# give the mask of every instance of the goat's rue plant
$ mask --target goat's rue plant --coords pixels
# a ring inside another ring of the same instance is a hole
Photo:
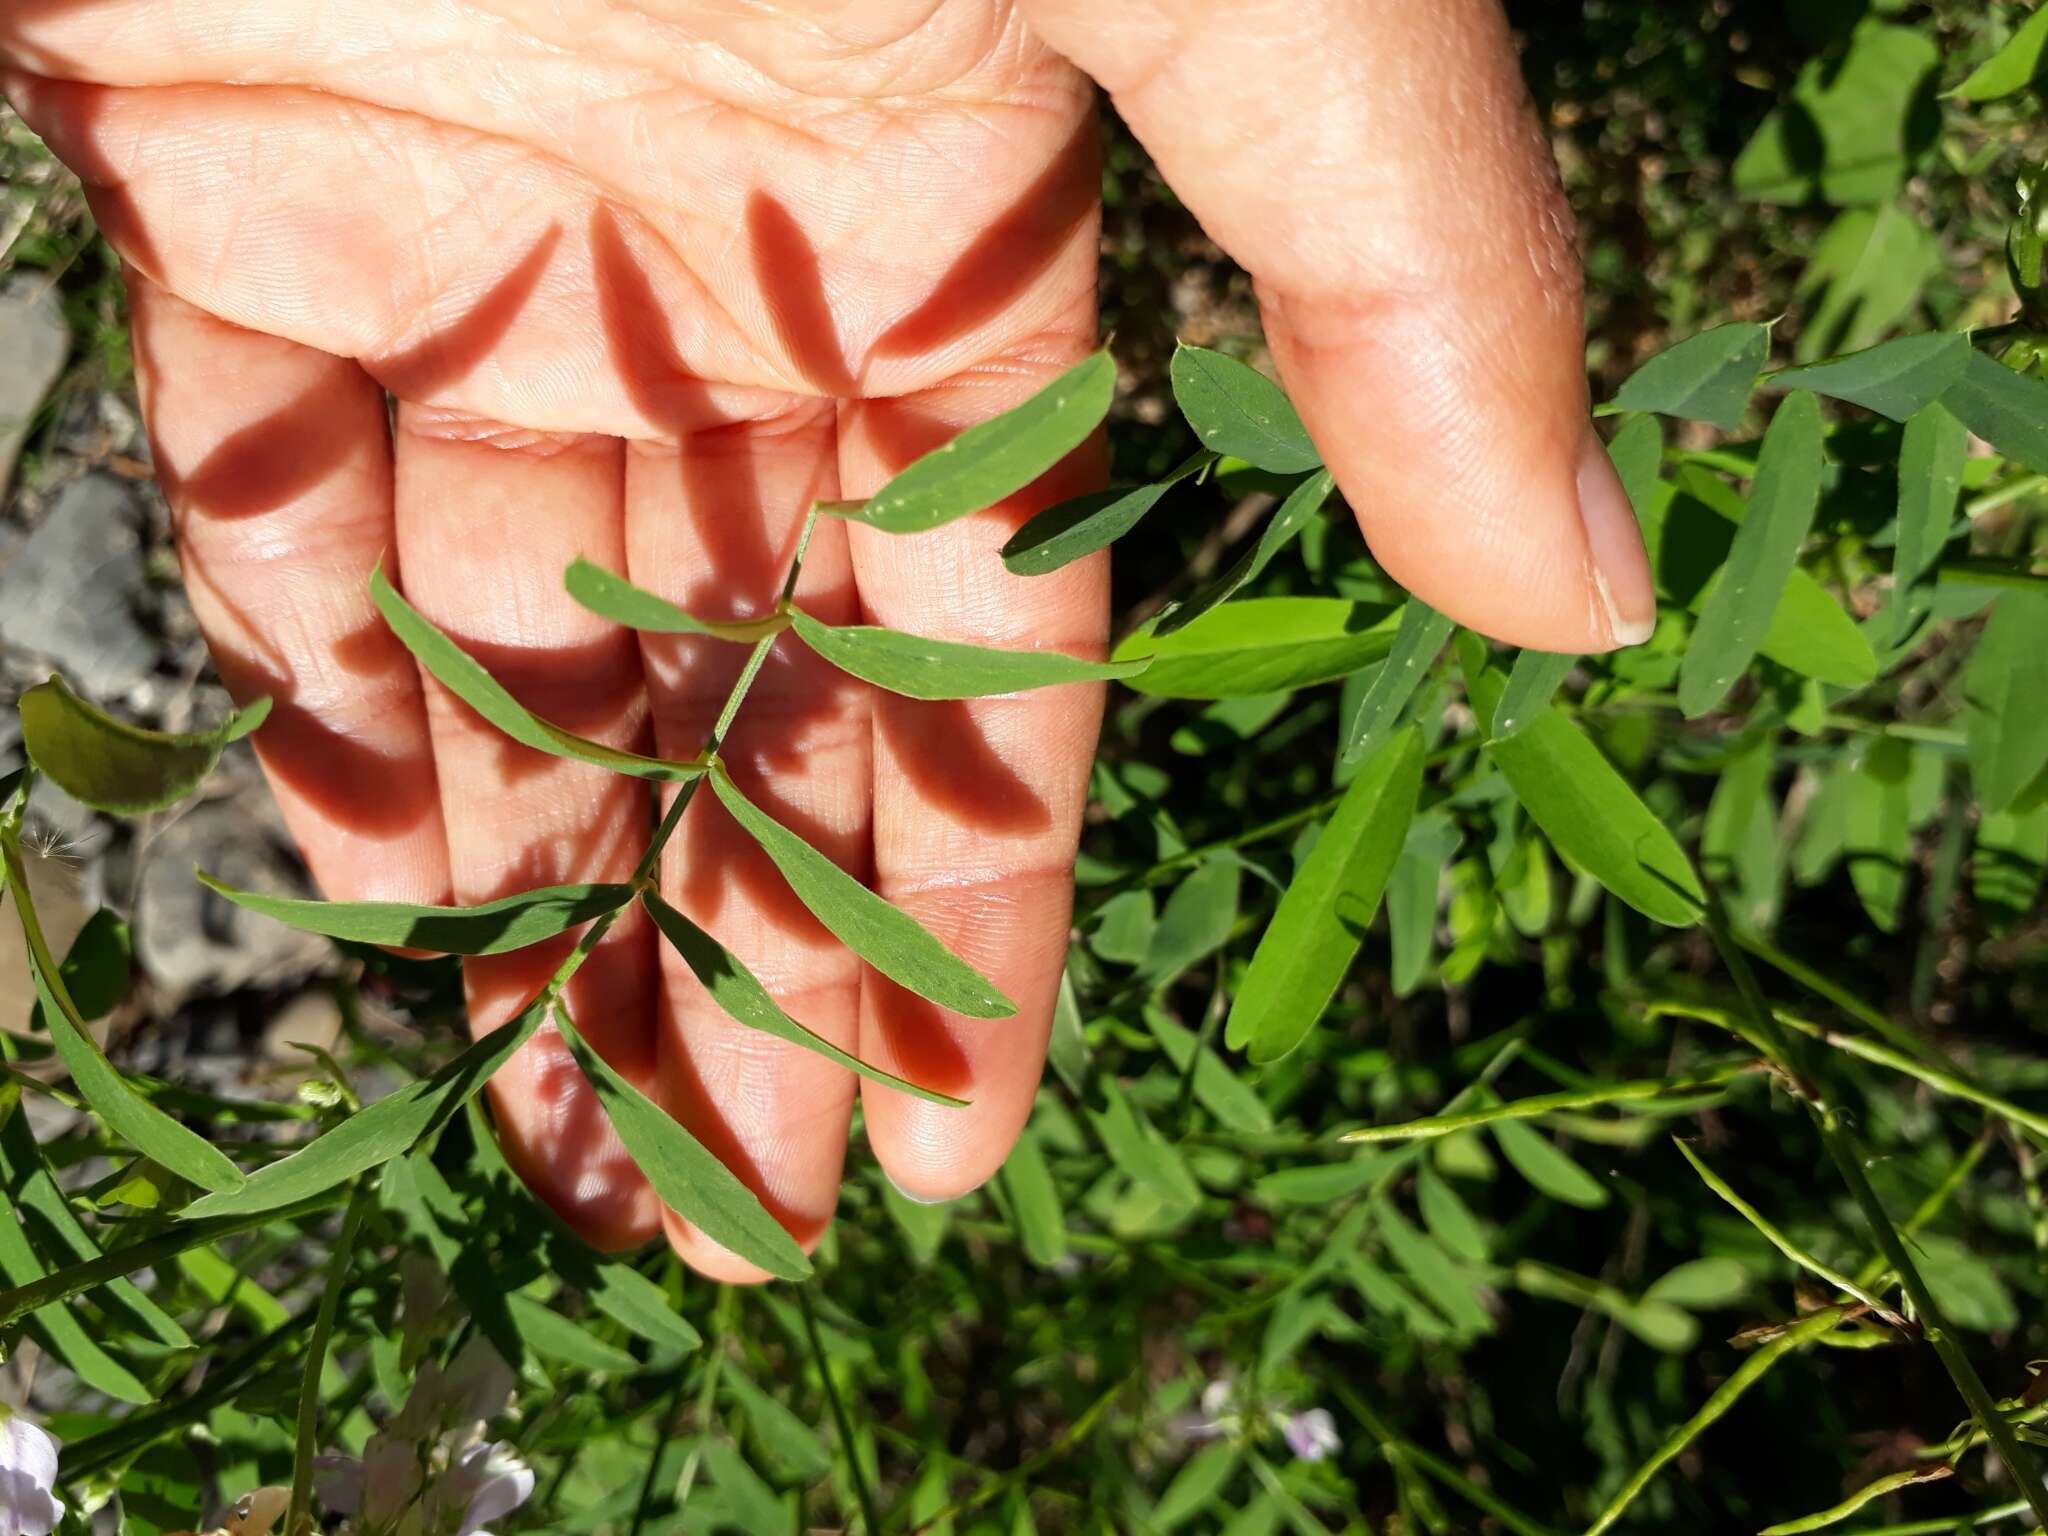
[[[1903,928],[1924,829],[1939,826],[1924,884],[1934,910],[1963,887],[2005,929],[2034,910],[2048,856],[2048,580],[2036,551],[2048,435],[2039,304],[2042,192],[2030,179],[2007,247],[2022,319],[1995,332],[1918,334],[1773,371],[1768,326],[1723,324],[1648,360],[1600,411],[1650,552],[1661,616],[1643,647],[1602,658],[1503,653],[1397,589],[1345,540],[1333,479],[1281,389],[1222,352],[1182,346],[1169,375],[1196,449],[1161,476],[1054,505],[1019,527],[1000,557],[1023,580],[1112,545],[1191,485],[1231,485],[1270,510],[1227,566],[1180,585],[1104,659],[976,647],[817,619],[793,600],[811,528],[827,515],[913,538],[1030,486],[1102,426],[1117,380],[1106,350],[910,466],[868,500],[813,507],[775,606],[747,621],[705,621],[587,561],[564,573],[574,601],[620,626],[747,647],[741,674],[698,756],[675,762],[592,742],[532,713],[377,572],[375,607],[426,673],[515,743],[647,782],[653,832],[630,880],[535,889],[470,908],[310,901],[197,877],[221,900],[339,944],[397,978],[423,969],[374,948],[490,956],[574,934],[565,958],[504,1024],[461,1051],[405,1058],[353,1031],[360,1058],[406,1080],[367,1103],[332,1056],[293,1103],[235,1098],[122,1070],[94,1030],[127,988],[126,928],[102,913],[60,958],[39,919],[25,832],[38,779],[105,813],[145,817],[193,795],[228,745],[263,726],[261,699],[209,732],[169,736],[118,722],[54,678],[20,700],[27,765],[0,788],[0,864],[23,936],[37,1029],[0,1037],[1,1345],[33,1344],[92,1394],[63,1424],[60,1479],[6,1498],[76,1523],[117,1497],[134,1530],[199,1520],[202,1488],[168,1446],[212,1445],[221,1492],[297,1536],[326,1512],[356,1531],[469,1531],[537,1496],[578,1530],[675,1529],[704,1478],[718,1522],[784,1531],[822,1485],[850,1523],[927,1530],[995,1501],[1029,1516],[1032,1472],[988,1473],[961,1499],[924,1473],[886,1516],[876,1502],[881,1439],[846,1411],[842,1380],[873,1360],[812,1289],[698,1304],[672,1262],[597,1256],[513,1194],[477,1095],[535,1032],[554,1027],[659,1197],[703,1233],[778,1278],[812,1282],[815,1266],[738,1176],[590,1048],[563,988],[635,903],[735,1022],[940,1106],[959,1099],[859,1060],[792,1018],[723,943],[659,896],[657,861],[695,795],[711,793],[835,939],[898,986],[998,1031],[1017,1006],[944,944],[746,797],[719,754],[772,647],[801,646],[873,688],[938,701],[1105,680],[1126,686],[1112,742],[1178,708],[1171,749],[1197,761],[1223,742],[1257,758],[1319,733],[1331,771],[1281,817],[1205,843],[1182,836],[1156,768],[1108,750],[1051,1055],[1056,1081],[966,1233],[1055,1276],[1107,1261],[1218,1206],[1317,1213],[1314,1247],[1215,1267],[1259,1286],[1257,1365],[1214,1381],[1178,1434],[1205,1444],[1156,1490],[1126,1489],[1132,1518],[1160,1530],[1250,1501],[1306,1530],[1343,1502],[1321,1478],[1358,1435],[1387,1463],[1403,1529],[1455,1530],[1445,1498],[1519,1533],[1552,1530],[1393,1427],[1359,1382],[1335,1387],[1339,1407],[1273,1407],[1310,1339],[1338,1344],[1382,1318],[1418,1349],[1464,1347],[1496,1330],[1502,1295],[1566,1307],[1669,1359],[1702,1349],[1703,1315],[1749,1302],[1743,1361],[1624,1462],[1621,1426],[1595,1501],[1565,1512],[1593,1535],[1660,1508],[1673,1462],[1789,1358],[1815,1349],[1884,1349],[1936,1361],[1955,1391],[1954,1436],[1818,1512],[1768,1511],[1771,1532],[1819,1530],[1923,1482],[1970,1480],[2001,1510],[2048,1522],[2038,1431],[2048,1405],[2020,1362],[1971,1349],[1969,1336],[2011,1331],[2006,1283],[1936,1228],[1976,1170],[2005,1157],[2025,1198],[2004,1215],[2038,1268],[2048,1260],[2045,1079],[1953,1058],[1776,936],[1788,893],[1840,871],[1876,931]],[[1582,1071],[1537,1047],[1534,1015],[1461,1043],[1427,1117],[1374,1114],[1409,1097],[1387,1052],[1331,1054],[1371,1016],[1353,974],[1383,912],[1393,995],[1474,985],[1488,967],[1533,951],[1552,1012],[1599,1012],[1667,1057],[1654,1077]],[[1563,1269],[1475,1204],[1504,1167],[1542,1211],[1594,1212],[1646,1196],[1586,1149],[1631,1148],[1730,1213],[1717,1243],[1645,1285]],[[1777,1108],[1807,1160],[1839,1182],[1833,1230],[1776,1219],[1743,1161],[1695,1144],[1687,1116],[1765,1117]],[[1950,1115],[1975,1138],[1907,1207],[1864,1127],[1894,1139],[1906,1086],[1920,1125]],[[785,1333],[836,1427],[833,1445],[743,1370],[742,1304]],[[508,1392],[569,1377],[635,1383],[633,1432],[613,1433],[558,1391],[492,1441]],[[1344,1123],[1278,1127],[1311,1074],[1339,1059],[1363,1087]],[[949,1217],[881,1195],[920,1266],[947,1240]],[[270,1289],[264,1277],[311,1234],[326,1234],[326,1264]],[[70,1113],[71,1129],[38,1141],[28,1100]],[[1599,977],[1576,965],[1576,929],[1601,931]],[[2011,67],[1991,61],[1962,90],[1988,100]],[[1762,435],[1705,447],[1688,422]],[[1695,815],[1681,780],[1711,773],[1716,787]],[[1118,1400],[1122,1381],[1070,1430],[1067,1447]],[[315,1475],[321,1452],[343,1453],[344,1482]],[[6,1445],[49,1445],[24,1419]],[[1970,636],[1960,668],[1938,637]]]

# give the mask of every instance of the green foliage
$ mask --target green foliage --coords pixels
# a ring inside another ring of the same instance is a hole
[[[238,1493],[307,1475],[311,1447],[359,1455],[475,1339],[514,1370],[519,1412],[492,1425],[541,1476],[535,1504],[500,1530],[1295,1530],[1814,1529],[1926,1513],[1949,1524],[2019,1507],[1985,1467],[2037,1453],[2048,1151],[2039,1046],[2048,748],[2038,696],[2048,623],[2041,559],[2048,407],[2031,333],[1989,330],[2005,297],[1956,293],[1964,253],[1998,245],[1929,210],[2008,200],[1960,106],[1935,104],[1933,78],[1967,73],[1952,102],[2002,102],[2037,82],[2042,17],[1900,10],[1785,21],[1738,5],[1791,82],[1767,117],[1722,125],[1759,227],[1808,265],[1770,278],[1790,312],[1669,297],[1691,336],[1607,383],[1611,454],[1644,529],[1661,604],[1651,639],[1613,656],[1504,655],[1404,593],[1371,558],[1285,394],[1225,352],[1185,345],[1138,386],[1185,420],[1110,427],[1123,486],[1039,513],[1003,549],[1011,573],[1037,576],[1117,541],[1133,604],[1111,663],[824,625],[785,600],[755,619],[708,623],[585,561],[564,576],[577,602],[624,626],[754,647],[702,756],[663,762],[577,737],[534,716],[379,576],[378,611],[431,675],[515,742],[670,787],[669,811],[629,883],[528,890],[473,909],[310,902],[206,882],[225,901],[344,943],[497,956],[555,940],[561,960],[493,1033],[459,1048],[445,972],[357,952],[337,964],[348,1029],[295,1104],[126,1072],[128,942],[112,912],[89,921],[60,965],[38,923],[26,802],[37,778],[129,815],[175,806],[259,712],[212,734],[167,738],[119,724],[53,682],[23,697],[30,772],[5,787],[0,839],[42,1028],[0,1045],[0,1344],[27,1338],[93,1394],[60,1422],[68,1488],[115,1490],[135,1531],[201,1530]],[[983,975],[741,793],[716,754],[769,647],[805,644],[855,678],[917,698],[964,698],[1081,681],[1114,681],[1046,1083],[1011,1157],[984,1190],[937,1209],[890,1190],[857,1150],[837,1222],[809,1258],[743,1177],[595,1050],[560,1005],[566,981],[634,902],[735,1022],[940,1108],[957,1098],[873,1068],[790,1017],[717,937],[655,896],[650,871],[704,782],[825,929],[886,979],[998,1030],[1031,1026]],[[480,1089],[550,1020],[618,1138],[683,1220],[799,1290],[708,1287],[663,1254],[598,1255],[523,1190],[495,1146]],[[1110,413],[1117,372],[1104,352],[835,514],[909,536],[1008,498],[1082,445]],[[363,1024],[363,999],[423,1025],[402,1035]],[[1879,1439],[1908,1464],[1864,1465]]]

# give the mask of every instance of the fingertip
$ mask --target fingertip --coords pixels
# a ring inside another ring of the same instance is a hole
[[[1600,651],[1639,644],[1650,636],[1656,621],[1655,594],[1645,545],[1634,508],[1603,444],[1589,424],[1577,474],[1579,515],[1586,536],[1590,583],[1609,642]]]

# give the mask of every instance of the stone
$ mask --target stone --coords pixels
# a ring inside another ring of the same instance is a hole
[[[102,701],[120,697],[152,674],[157,647],[134,613],[145,593],[146,572],[133,491],[114,476],[95,473],[71,482],[57,497],[48,516],[0,568],[0,644],[57,668],[79,692]]]
[[[24,272],[0,288],[0,492],[7,487],[36,410],[61,375],[70,347],[70,334],[55,285],[42,273]]]
[[[265,1061],[309,1071],[317,1066],[307,1049],[331,1051],[341,1038],[344,1022],[340,1004],[329,991],[317,988],[304,991],[282,1007],[265,1026],[261,1053]]]
[[[138,878],[134,924],[138,962],[169,1006],[194,994],[231,992],[244,988],[283,988],[312,974],[333,954],[329,942],[234,906],[196,882],[195,867],[238,887],[292,894],[309,894],[301,868],[256,806],[239,796],[202,802],[181,813],[151,838],[144,852]]]

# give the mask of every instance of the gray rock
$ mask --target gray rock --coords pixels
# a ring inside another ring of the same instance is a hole
[[[143,853],[136,895],[135,930],[138,961],[169,1003],[197,993],[278,987],[310,975],[333,953],[329,942],[232,906],[193,878],[196,867],[239,887],[296,894],[307,893],[303,875],[259,809],[240,796],[204,802],[183,813],[149,841]]]
[[[125,482],[105,474],[90,474],[65,486],[44,522],[15,551],[0,570],[0,643],[56,666],[79,691],[102,700],[123,695],[151,675],[156,647],[134,615],[147,578],[133,494]]]
[[[0,288],[0,492],[7,487],[34,413],[61,374],[70,346],[70,334],[54,284],[40,274],[26,273]]]

